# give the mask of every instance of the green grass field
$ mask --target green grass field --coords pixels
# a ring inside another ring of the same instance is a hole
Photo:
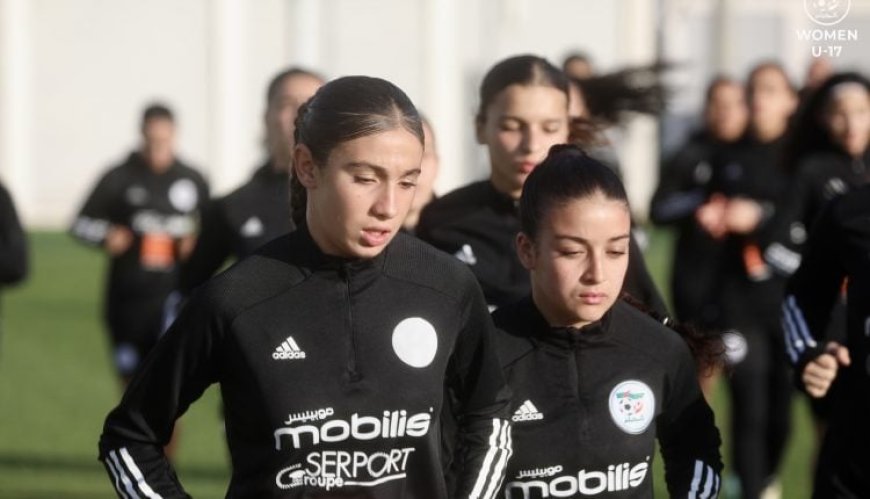
[[[98,252],[72,242],[66,235],[57,233],[33,233],[31,237],[31,275],[24,285],[5,292],[2,299],[2,335],[0,339],[0,498],[18,499],[53,498],[115,498],[105,472],[96,459],[96,444],[104,417],[120,396],[120,388],[114,377],[100,318],[100,302],[105,260]],[[183,418],[177,465],[180,478],[193,497],[222,497],[228,480],[228,469],[218,409],[217,391],[213,388]],[[809,497],[812,430],[804,401],[800,397],[795,405],[794,431],[782,474],[784,499]],[[664,282],[670,245],[668,233],[653,232],[648,261],[659,283]],[[723,436],[727,437],[727,396],[720,385],[714,403]],[[656,476],[658,497],[667,497],[658,469]]]

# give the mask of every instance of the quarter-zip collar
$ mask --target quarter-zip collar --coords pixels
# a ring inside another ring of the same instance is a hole
[[[523,311],[519,315],[526,318],[524,326],[529,332],[529,337],[536,346],[545,346],[554,347],[559,349],[572,350],[594,343],[601,342],[607,338],[611,322],[612,311],[610,309],[600,320],[579,328],[567,326],[550,326],[530,296],[522,300],[519,306]]]
[[[368,259],[358,258],[349,258],[330,255],[323,252],[313,239],[306,224],[304,223],[296,229],[300,242],[300,252],[298,260],[302,266],[307,267],[312,271],[338,271],[343,277],[345,273],[359,274],[382,270],[386,262],[387,254],[392,246],[392,242],[376,256]]]

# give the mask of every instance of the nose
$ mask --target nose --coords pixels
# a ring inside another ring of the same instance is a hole
[[[373,215],[380,220],[388,220],[396,217],[398,213],[397,202],[397,187],[389,183],[384,183],[381,189],[379,189],[377,196],[371,210]]]
[[[524,130],[521,145],[522,152],[527,153],[532,153],[537,151],[541,148],[542,140],[542,132],[534,127],[529,127]]]
[[[602,255],[592,252],[588,257],[586,261],[586,267],[581,276],[581,278],[585,284],[597,284],[602,282],[605,280]]]

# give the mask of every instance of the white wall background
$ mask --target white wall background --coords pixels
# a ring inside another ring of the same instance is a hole
[[[589,51],[602,71],[628,64],[650,62],[656,53],[656,29],[665,29],[664,53],[689,64],[675,78],[680,90],[674,112],[693,113],[707,78],[720,69],[740,74],[761,57],[779,57],[797,78],[810,58],[808,44],[797,40],[793,30],[811,25],[799,0],[148,0],[0,0],[0,178],[10,189],[29,228],[65,228],[99,173],[136,147],[139,114],[146,103],[159,98],[174,107],[180,127],[180,155],[201,168],[210,179],[214,193],[223,194],[243,181],[262,158],[262,117],[265,86],[273,74],[288,65],[303,64],[332,77],[348,74],[368,74],[387,78],[402,87],[435,124],[444,165],[438,188],[441,193],[486,174],[487,168],[474,141],[471,124],[477,102],[476,89],[483,74],[497,59],[519,53],[537,53],[558,64],[566,52],[578,48]],[[630,125],[620,153],[633,203],[642,212],[657,177],[656,126],[650,121],[638,120]],[[870,0],[853,0],[848,22],[870,38]],[[845,47],[842,62],[866,66],[869,43],[862,39]]]

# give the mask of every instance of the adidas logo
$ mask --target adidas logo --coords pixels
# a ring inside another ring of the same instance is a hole
[[[477,263],[477,259],[470,245],[464,244],[454,255],[457,259],[464,263],[468,265],[474,265]]]
[[[276,349],[272,356],[273,359],[278,360],[283,360],[306,359],[306,353],[300,349],[298,345],[295,341],[292,336],[288,336]]]
[[[526,400],[517,410],[511,418],[514,422],[538,420],[541,420],[545,417],[541,414],[530,400]]]

